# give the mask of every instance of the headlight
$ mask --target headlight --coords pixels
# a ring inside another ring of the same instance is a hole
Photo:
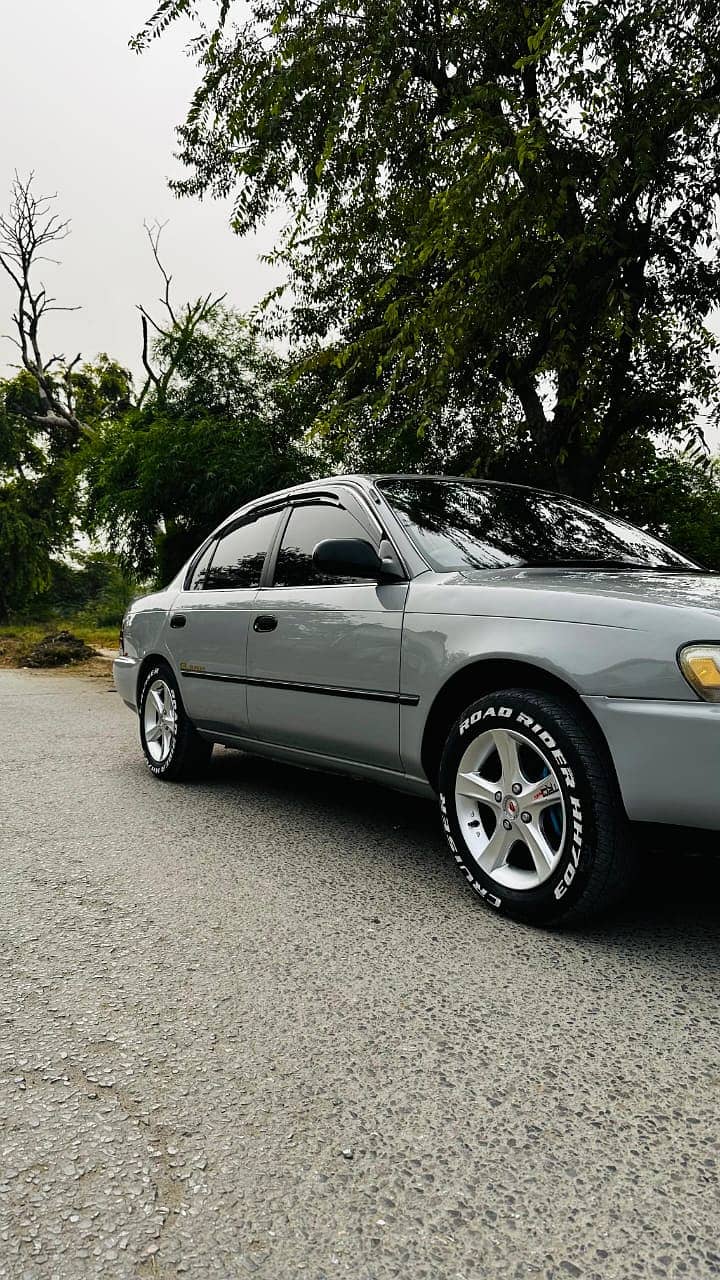
[[[693,644],[682,649],[679,654],[679,665],[684,676],[696,692],[706,701],[720,703],[720,645]]]

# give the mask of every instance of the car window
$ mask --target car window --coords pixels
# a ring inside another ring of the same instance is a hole
[[[597,565],[634,568],[694,567],[691,561],[643,531],[570,498],[514,485],[422,478],[403,477],[379,480],[378,485],[411,539],[434,569],[439,571],[480,569],[510,566]]]
[[[313,504],[294,507],[283,537],[274,575],[274,585],[287,587],[329,584],[335,585],[351,582],[368,582],[361,578],[343,578],[318,572],[312,562],[313,552],[318,543],[326,539],[343,539],[358,538],[369,541],[367,532],[354,517],[342,508],[327,505]]]
[[[278,522],[278,512],[273,512],[236,527],[219,540],[211,564],[205,571],[203,590],[234,589],[255,587],[259,585],[265,557]]]
[[[202,553],[194,567],[190,581],[187,589],[192,590],[202,590],[204,586],[208,567],[212,558],[216,545],[215,540],[212,540]]]

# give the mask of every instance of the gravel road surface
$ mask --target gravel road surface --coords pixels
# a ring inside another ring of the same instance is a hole
[[[720,1275],[720,1199],[718,1192],[720,1065],[720,863],[706,857],[656,859],[654,885],[612,921],[582,934],[545,933],[502,922],[465,891],[443,847],[433,806],[371,787],[217,752],[209,781],[192,787],[158,783],[144,771],[135,721],[103,679],[4,671],[0,673],[0,1150],[0,1277],[69,1280],[84,1276],[448,1280],[705,1277]]]

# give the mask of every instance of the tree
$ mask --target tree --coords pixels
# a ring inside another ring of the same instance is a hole
[[[186,357],[196,335],[202,327],[213,319],[222,305],[225,295],[214,298],[209,294],[177,308],[173,302],[171,293],[172,277],[165,268],[160,255],[160,241],[164,224],[155,223],[149,226],[146,222],[145,227],[153,257],[163,280],[163,295],[160,301],[165,313],[165,323],[159,323],[143,305],[138,306],[141,317],[142,339],[142,358],[146,381],[138,400],[138,408],[151,392],[156,406],[161,407],[166,403],[169,389],[178,368]],[[155,333],[154,353],[160,358],[160,366],[154,365],[150,358],[150,327]]]
[[[35,376],[23,369],[10,379],[0,380],[0,622],[5,622],[11,612],[18,612],[50,586],[55,559],[73,546],[77,530],[79,466],[78,437],[73,425],[63,417],[48,413]],[[80,365],[64,374],[63,402],[75,404],[86,422],[109,423],[127,402],[130,390],[129,375],[106,356],[100,356],[94,365]],[[60,396],[50,382],[53,397]]]
[[[656,433],[674,442],[698,442],[703,413],[717,421],[716,344],[705,323],[720,294],[715,218],[720,181],[720,11],[715,0],[460,0],[248,0],[218,0],[217,24],[197,28],[201,79],[179,137],[188,175],[176,185],[181,193],[234,195],[234,227],[248,232],[282,201],[291,215],[276,257],[288,269],[291,335],[339,374],[324,424],[336,448],[366,449],[394,439],[419,467],[436,458],[538,478],[584,497],[592,494],[611,459],[627,442]],[[139,49],[179,15],[200,15],[192,0],[163,0],[134,45]]]
[[[127,567],[142,577],[159,571],[160,580],[168,581],[209,531],[237,506],[261,494],[308,477],[311,463],[300,442],[316,405],[306,409],[302,383],[290,388],[285,362],[259,343],[248,323],[232,311],[218,306],[197,326],[178,354],[174,332],[158,336],[149,355],[158,374],[140,403],[121,420],[99,428],[85,448],[83,459],[87,495],[85,527],[102,533],[112,547],[121,553]],[[165,376],[169,360],[174,361],[171,377]]]
[[[623,464],[606,477],[599,495],[603,505],[615,511],[667,541],[708,569],[720,572],[720,459],[713,459],[708,466],[698,467],[695,459],[684,454],[656,452],[650,440],[636,441],[623,459]]]
[[[63,355],[54,354],[48,357],[43,350],[41,330],[44,317],[54,312],[75,310],[77,308],[59,305],[42,282],[35,283],[38,265],[55,262],[47,253],[48,248],[63,241],[69,233],[69,221],[63,221],[53,210],[54,196],[35,196],[33,174],[23,181],[16,172],[12,187],[8,214],[0,214],[0,266],[10,279],[17,292],[16,308],[12,318],[16,336],[4,335],[18,348],[23,366],[35,383],[38,402],[35,419],[41,428],[58,430],[64,439],[77,440],[84,428],[75,413],[71,382],[73,371],[80,360],[80,354],[68,363]]]
[[[42,417],[44,408],[33,379],[24,371],[11,380],[0,381],[0,622],[5,622],[11,610],[16,608],[30,595],[48,585],[51,557],[64,543],[70,508],[68,488],[63,470],[51,461],[37,426],[37,417]]]
[[[17,288],[13,341],[21,356],[21,373],[0,387],[0,618],[27,607],[31,599],[48,608],[63,574],[62,554],[73,549],[81,514],[87,530],[103,534],[108,545],[122,549],[127,564],[145,574],[173,572],[203,534],[232,507],[264,490],[307,474],[307,463],[296,442],[305,425],[303,380],[290,392],[285,364],[257,343],[247,325],[223,307],[223,298],[207,295],[179,306],[172,296],[172,278],[160,257],[161,224],[145,225],[151,251],[162,280],[161,313],[140,305],[144,382],[136,394],[130,374],[104,353],[91,363],[45,355],[42,323],[49,312],[62,309],[35,278],[40,264],[49,260],[44,250],[65,238],[69,227],[53,211],[53,198],[35,196],[32,178],[14,180],[8,214],[0,217],[0,264]]]
[[[100,534],[120,556],[129,573],[169,580],[202,539],[228,513],[249,499],[309,475],[309,461],[299,442],[312,416],[306,407],[311,395],[306,377],[290,388],[286,363],[258,341],[248,322],[223,305],[224,297],[205,296],[179,307],[172,297],[172,278],[160,254],[161,225],[145,226],[162,284],[162,321],[141,304],[142,357],[146,378],[143,388],[120,419],[97,424],[81,455],[85,493],[83,521],[90,534]]]
[[[128,406],[133,388],[130,375],[106,355],[100,355],[94,364],[82,364],[80,355],[67,362],[62,354],[47,355],[44,345],[44,321],[50,313],[75,309],[59,305],[37,277],[41,266],[53,262],[48,251],[66,238],[70,226],[53,211],[53,197],[35,195],[33,174],[23,181],[15,174],[8,212],[0,215],[0,266],[15,287],[14,335],[6,335],[20,353],[19,373],[0,382],[0,621],[49,586],[53,559],[72,545],[77,529],[78,452],[80,441],[92,432],[92,423],[110,420]]]

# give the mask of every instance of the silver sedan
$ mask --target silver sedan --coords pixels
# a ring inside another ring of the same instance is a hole
[[[545,923],[583,918],[619,897],[631,873],[636,822],[717,830],[720,826],[720,579],[640,530],[574,500],[522,486],[419,476],[351,476],[313,482],[255,501],[230,517],[211,535],[168,587],[134,602],[124,620],[114,680],[124,700],[139,715],[140,739],[149,770],[159,779],[182,780],[206,768],[215,743],[316,768],[346,772],[420,794],[437,793],[446,840],[462,875],[487,906],[516,919]]]

